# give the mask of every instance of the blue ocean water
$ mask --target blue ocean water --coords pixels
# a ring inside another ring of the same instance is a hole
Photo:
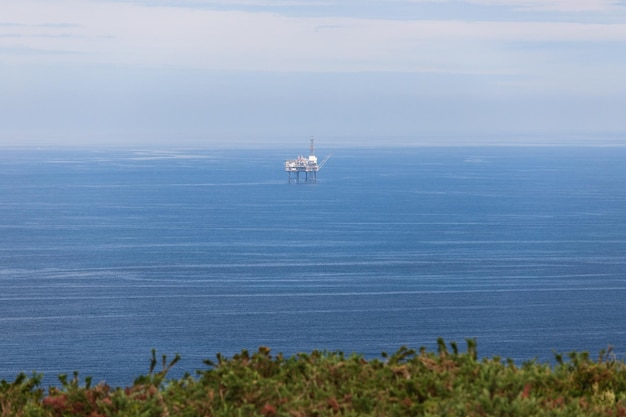
[[[88,149],[2,150],[0,164],[0,378],[12,379],[21,371],[42,371],[51,384],[58,374],[75,371],[122,387],[147,370],[152,347],[160,354],[183,355],[172,376],[204,368],[202,360],[264,345],[286,354],[317,349],[340,350],[378,357],[403,345],[434,348],[438,337],[464,345],[464,338],[477,338],[479,355],[528,360],[551,361],[554,351],[586,350],[594,355],[611,344],[620,358],[626,350],[626,148],[561,147],[434,147],[398,149],[336,149],[314,184],[288,184],[282,160],[297,156],[280,150],[142,149]]]

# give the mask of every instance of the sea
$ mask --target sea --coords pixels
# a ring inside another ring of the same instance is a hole
[[[203,360],[266,346],[285,355],[321,350],[360,354],[373,359],[402,347],[435,349],[438,337],[465,349],[467,339],[476,338],[479,357],[551,363],[556,352],[587,351],[593,357],[610,347],[616,359],[626,356],[626,148],[581,146],[507,146],[444,147],[335,148],[314,183],[289,183],[283,161],[298,156],[290,149],[156,148],[84,148],[2,149],[0,156],[0,379],[12,381],[20,372],[44,374],[44,384],[56,384],[58,374],[78,374],[116,386],[129,386],[135,378],[148,372],[152,348],[171,359],[178,353],[182,359],[169,374],[173,378],[207,368]]]

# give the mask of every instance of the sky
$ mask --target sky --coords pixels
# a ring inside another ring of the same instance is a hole
[[[296,142],[306,144],[310,136],[329,145],[367,146],[395,144],[470,144],[516,142],[548,143],[585,141],[626,144],[626,0],[128,0],[0,0],[0,146],[122,144],[258,146]]]

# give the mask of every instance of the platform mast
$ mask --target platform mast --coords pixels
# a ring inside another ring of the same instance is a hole
[[[313,161],[314,163],[314,169],[310,171],[312,178],[311,182],[316,183],[317,181],[317,172],[318,168],[317,163],[317,159],[315,158],[314,143],[314,138],[312,135],[310,138],[310,151],[308,160],[310,165]],[[305,173],[306,182],[310,182],[308,176],[309,172]]]

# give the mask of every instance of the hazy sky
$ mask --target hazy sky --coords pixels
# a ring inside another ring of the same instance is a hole
[[[0,145],[121,143],[196,144],[228,143],[234,145],[303,141],[312,135],[328,143],[435,143],[452,140],[465,143],[525,137],[549,141],[581,137],[609,137],[626,143],[626,84],[626,1],[598,0],[105,0],[1,0],[0,15]]]

